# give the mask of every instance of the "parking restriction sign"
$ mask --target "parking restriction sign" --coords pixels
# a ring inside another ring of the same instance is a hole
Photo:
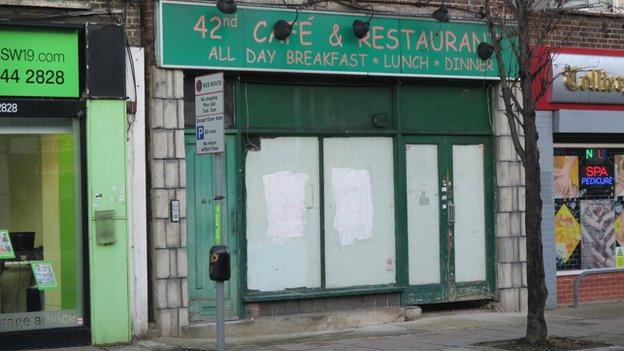
[[[197,154],[207,154],[224,152],[224,81],[223,72],[213,74],[200,76],[195,79],[196,132],[196,150]]]

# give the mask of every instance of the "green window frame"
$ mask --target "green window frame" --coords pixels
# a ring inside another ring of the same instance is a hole
[[[367,81],[350,80],[343,82],[310,79],[307,89],[323,91],[319,96],[335,93],[336,89],[361,88],[352,110],[336,110],[324,105],[329,111],[328,117],[310,124],[310,119],[293,118],[287,123],[289,114],[310,111],[311,101],[305,100],[306,108],[300,105],[296,108],[288,108],[288,102],[303,102],[301,90],[296,100],[291,98],[303,84],[299,81],[279,80],[280,84],[275,84],[275,79],[269,78],[251,81],[245,77],[234,82],[232,123],[226,133],[235,135],[239,146],[237,158],[237,185],[244,190],[238,193],[238,203],[236,221],[242,234],[246,232],[245,213],[245,174],[246,144],[261,137],[309,136],[321,139],[331,137],[391,137],[393,144],[395,250],[396,278],[394,284],[334,288],[296,289],[273,292],[257,292],[247,290],[247,241],[244,235],[239,236],[240,257],[241,307],[243,302],[271,301],[321,297],[347,296],[365,294],[404,292],[408,283],[407,266],[406,201],[402,194],[405,190],[405,157],[403,147],[404,139],[413,135],[434,135],[479,136],[493,138],[493,125],[490,108],[492,92],[489,85],[482,82],[468,82],[438,81],[433,83],[422,80],[400,83],[396,81],[386,81],[372,85]],[[442,124],[431,123],[431,128],[423,128],[423,120],[435,118],[436,114],[455,115]],[[434,88],[441,103],[431,103],[431,94],[419,94]],[[489,219],[494,215],[494,204],[485,204]],[[377,103],[378,109],[365,108],[370,101]],[[491,168],[485,176],[495,180],[495,172]],[[259,95],[267,93],[262,100],[254,102],[254,94]],[[495,277],[488,273],[489,286],[493,286]],[[375,117],[381,117],[381,125],[376,124]],[[478,121],[465,117],[480,116]],[[487,257],[488,264],[494,261],[494,257]],[[338,119],[341,123],[332,125],[331,121]],[[272,90],[277,85],[281,95]],[[405,105],[425,106],[416,108]],[[495,190],[495,181],[490,184]],[[254,120],[263,120],[259,124]],[[356,113],[362,110],[366,113]]]

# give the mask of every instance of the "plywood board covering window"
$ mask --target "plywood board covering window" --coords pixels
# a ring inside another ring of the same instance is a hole
[[[391,284],[395,282],[395,242],[393,144],[392,138],[372,137],[328,138],[308,137],[260,138],[256,150],[248,150],[245,165],[247,249],[247,290],[264,292],[309,288],[339,288],[357,286]]]
[[[321,286],[319,205],[319,150],[317,138],[305,137],[286,137],[261,140],[260,150],[248,152],[246,162],[246,205],[248,276],[247,282],[249,290],[268,291],[277,291],[289,288],[317,288]]]

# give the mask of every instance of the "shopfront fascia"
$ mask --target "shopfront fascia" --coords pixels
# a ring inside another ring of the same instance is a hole
[[[405,18],[374,17],[369,35],[357,41],[350,26],[360,15],[301,11],[298,23],[288,41],[280,42],[270,33],[277,20],[295,18],[292,10],[240,7],[234,15],[224,15],[208,4],[161,1],[159,5],[158,65],[163,68],[185,70],[186,152],[186,182],[189,321],[211,320],[214,309],[214,288],[208,280],[203,254],[211,246],[212,210],[212,157],[195,153],[194,77],[214,71],[227,71],[225,92],[227,236],[234,262],[227,309],[232,318],[250,314],[242,308],[250,304],[265,305],[284,300],[299,301],[326,297],[389,295],[400,296],[402,304],[433,303],[494,298],[496,292],[495,269],[494,197],[495,187],[491,86],[498,80],[495,61],[481,61],[475,52],[479,42],[488,41],[487,27],[476,23],[446,23]],[[296,311],[306,312],[302,303]]]
[[[602,269],[624,268],[624,238],[621,219],[624,184],[620,178],[623,173],[620,169],[624,160],[623,130],[624,108],[624,72],[621,68],[624,61],[624,52],[620,51],[562,48],[549,54],[549,76],[553,83],[543,100],[538,102],[542,155],[552,155],[541,158],[542,171],[549,175],[548,186],[543,188],[544,210],[543,231],[554,235],[544,236],[545,246],[549,252],[546,262],[548,291],[558,291],[549,298],[552,305],[571,303],[573,294],[572,285],[578,274],[587,271],[595,273]],[[583,282],[580,301],[601,300],[623,297],[621,288],[622,274],[589,275]]]
[[[125,141],[125,74],[123,28],[112,25],[29,25],[14,23],[0,26],[0,207],[0,265],[0,334],[3,349],[31,348],[126,342],[130,340],[127,217],[126,210]]]

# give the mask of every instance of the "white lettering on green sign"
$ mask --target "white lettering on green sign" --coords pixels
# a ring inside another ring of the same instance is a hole
[[[490,42],[486,25],[479,23],[440,23],[432,20],[382,17],[374,17],[367,35],[359,40],[352,33],[352,21],[363,16],[357,15],[301,11],[298,22],[293,24],[292,34],[282,42],[273,35],[273,26],[280,19],[292,20],[295,11],[287,10],[240,7],[236,14],[228,15],[220,13],[213,4],[188,3],[160,1],[159,64],[167,67],[212,68],[235,70],[260,70],[408,76],[433,76],[484,79],[498,79],[497,66],[494,59],[484,61],[478,58],[476,50],[480,42]],[[507,62],[513,62],[507,51]]]

